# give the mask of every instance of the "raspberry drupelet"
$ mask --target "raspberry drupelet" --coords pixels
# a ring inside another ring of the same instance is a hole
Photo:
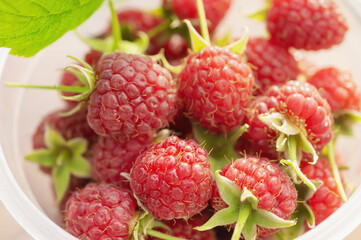
[[[130,137],[145,134],[149,134],[154,131],[167,126],[168,122],[172,120],[177,111],[176,106],[176,86],[169,71],[162,67],[149,57],[118,52],[105,55],[100,59],[96,69],[98,78],[95,91],[91,94],[88,109],[88,114],[87,118],[90,126],[97,134],[104,136],[118,136],[125,135]]]
[[[183,218],[187,219],[198,213],[206,207],[211,196],[211,191],[212,181],[210,166],[206,150],[201,147],[193,140],[186,141],[173,136],[157,143],[137,158],[136,162],[131,171],[131,177],[130,184],[131,188],[152,215],[157,219],[169,220],[174,219]]]
[[[189,56],[184,68],[179,75],[180,82],[179,87],[180,96],[183,100],[186,112],[203,127],[212,132],[219,133],[226,133],[232,130],[241,124],[245,114],[245,109],[247,108],[251,98],[252,90],[254,79],[251,68],[242,60],[241,56],[232,52],[228,49],[211,46]]]

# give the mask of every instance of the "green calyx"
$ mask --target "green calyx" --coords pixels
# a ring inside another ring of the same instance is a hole
[[[42,166],[52,168],[53,178],[56,192],[57,202],[60,203],[69,185],[71,175],[82,178],[87,178],[91,176],[91,168],[89,163],[83,156],[87,149],[87,141],[82,138],[75,138],[67,141],[56,131],[50,127],[46,126],[44,137],[46,148],[37,150],[25,156],[26,160],[37,163]]]
[[[253,13],[249,14],[245,14],[245,16],[255,20],[263,22],[266,21],[268,12],[269,10],[272,6],[272,0],[266,0],[266,2],[264,6],[260,9]]]
[[[304,175],[300,169],[299,165],[302,159],[302,152],[309,153],[313,156],[313,161],[309,164],[316,164],[318,159],[318,155],[312,145],[307,138],[307,134],[302,128],[297,126],[291,121],[283,114],[278,112],[273,112],[260,115],[259,119],[269,127],[274,130],[278,132],[278,137],[276,143],[276,150],[285,153],[286,160],[281,160],[281,163],[291,166],[291,176],[294,182],[298,183],[297,176],[309,187],[315,191],[316,187],[311,180],[310,180]]]
[[[144,54],[147,49],[149,45],[149,38],[147,34],[142,32],[137,33],[139,38],[132,41],[122,40],[122,29],[125,33],[129,33],[129,28],[125,27],[121,29],[114,6],[113,1],[109,0],[109,6],[111,11],[112,19],[112,33],[110,36],[103,38],[87,38],[83,37],[78,34],[78,36],[82,41],[88,45],[93,49],[105,53],[111,53],[115,51],[119,51],[131,54]]]
[[[147,210],[139,199],[135,193],[134,196],[137,201],[140,210],[136,211],[131,220],[129,226],[129,233],[130,239],[139,240],[144,240],[148,239],[147,236],[151,236],[166,240],[185,240],[185,239],[174,237],[164,233],[154,230],[154,228],[160,228],[164,229],[168,232],[172,232],[171,228],[166,225],[160,221],[154,219],[150,213]],[[122,173],[121,175],[127,178],[131,178],[128,173]]]
[[[281,229],[275,234],[279,240],[292,240],[296,238],[303,233],[304,233],[305,229],[305,223],[311,229],[315,227],[315,218],[314,214],[312,210],[308,204],[304,202],[299,202],[296,209],[292,215],[291,214],[291,219],[297,219],[297,223],[295,225],[288,228]]]
[[[239,240],[242,233],[245,240],[256,239],[257,230],[257,226],[273,229],[278,228],[284,228],[292,226],[296,224],[296,220],[285,220],[268,211],[257,208],[258,204],[258,199],[246,187],[242,190],[230,180],[225,177],[220,175],[221,171],[217,171],[215,175],[216,183],[222,200],[227,203],[228,207],[215,213],[211,219],[203,225],[194,229],[199,231],[203,231],[211,229],[215,227],[229,225],[235,223],[235,228],[232,236],[232,240]]]
[[[353,136],[353,130],[352,128],[355,123],[360,123],[361,121],[361,114],[359,111],[353,110],[342,110],[334,114],[334,122],[333,129],[337,135],[340,135]]]
[[[195,29],[192,24],[189,20],[184,20],[184,21],[188,28],[192,51],[196,53],[207,47],[211,45],[211,42],[207,25],[207,20],[205,14],[204,6],[203,4],[203,0],[197,0],[197,7],[202,37]],[[224,48],[229,50],[237,54],[243,54],[249,38],[247,29],[246,28],[242,38],[224,47]]]
[[[239,156],[235,150],[235,145],[237,141],[243,134],[248,128],[247,124],[241,126],[225,135],[214,134],[209,132],[198,124],[194,122],[192,122],[193,127],[193,131],[198,142],[203,145],[203,147],[207,150],[212,172],[213,173],[218,170],[220,170],[229,163],[239,158]]]

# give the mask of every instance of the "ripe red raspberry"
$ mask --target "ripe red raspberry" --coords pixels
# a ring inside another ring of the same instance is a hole
[[[128,239],[130,222],[134,214],[136,207],[136,203],[130,192],[108,184],[96,184],[92,183],[87,185],[84,189],[74,192],[66,204],[65,218],[67,231],[80,239],[98,240],[101,239]]]
[[[328,67],[330,68],[325,68],[318,71],[312,76],[307,81],[318,88],[322,96],[327,100],[331,107],[332,112],[336,113],[341,110],[351,109],[355,110],[360,111],[361,107],[361,91],[360,89],[353,80],[351,74],[346,72],[342,72],[334,67]]]
[[[259,200],[257,208],[269,211],[282,218],[288,220],[296,208],[297,192],[292,182],[286,173],[282,170],[280,166],[266,158],[258,158],[249,156],[246,158],[242,158],[237,160],[222,170],[222,175],[234,182],[241,190],[245,188],[252,192],[255,197]],[[259,228],[257,233],[261,236],[266,236],[277,231],[276,229],[267,229]],[[217,207],[219,211],[223,205],[219,204],[218,203]],[[219,193],[216,192],[215,197],[219,197]]]
[[[267,21],[267,28],[270,33],[272,41],[281,46],[286,47],[293,47],[299,49],[311,50],[328,49],[334,45],[339,44],[343,41],[344,36],[348,29],[344,16],[340,13],[337,5],[331,0],[300,0],[296,1],[290,0],[272,0],[273,5],[268,12]]]
[[[232,0],[203,0],[204,8],[206,17],[209,22],[208,28],[210,32],[213,32],[223,18],[230,7],[232,3]],[[198,14],[197,9],[196,0],[163,0],[163,4],[166,8],[170,6],[177,16],[181,19],[194,19],[198,20]]]
[[[149,149],[137,158],[136,162],[131,171],[131,179],[130,184],[132,189],[152,215],[157,219],[161,219],[168,220],[180,218],[188,218],[198,213],[206,207],[211,195],[212,180],[210,166],[208,159],[207,152],[194,141],[192,140],[185,141],[172,136],[154,145]]]
[[[295,58],[285,49],[265,39],[261,38],[251,38],[248,42],[245,52],[249,63],[251,64],[254,75],[256,82],[257,89],[257,93],[264,93],[270,86],[275,85],[281,85],[285,83],[289,80],[296,80],[299,70]]]
[[[205,231],[198,231],[193,228],[203,225],[209,218],[209,214],[206,214],[202,212],[202,213],[194,216],[187,220],[181,219],[167,221],[163,221],[167,226],[171,228],[172,232],[165,231],[164,229],[155,229],[157,230],[165,233],[172,236],[184,239],[199,240],[216,240],[217,238],[215,233],[213,229]],[[159,238],[149,237],[147,238],[150,240],[160,240]]]
[[[315,215],[316,225],[320,223],[328,217],[333,213],[341,206],[343,202],[338,192],[336,183],[333,177],[332,171],[329,163],[327,159],[320,158],[315,165],[309,164],[308,162],[304,161],[301,162],[301,169],[304,174],[310,179],[315,180],[319,180],[323,181],[323,184],[314,194],[308,201],[309,206],[311,207]]]
[[[314,86],[308,83],[301,83],[297,81],[289,81],[284,85],[279,87],[275,86],[270,88],[267,94],[268,97],[275,97],[279,102],[277,110],[285,113],[292,122],[306,131],[308,140],[312,143],[316,151],[321,151],[326,144],[329,143],[332,138],[333,134],[332,130],[333,120],[331,113],[330,107],[326,100],[320,94]]]
[[[45,126],[47,125],[52,128],[58,132],[63,136],[65,140],[69,140],[77,137],[81,137],[87,139],[90,145],[97,140],[97,136],[87,123],[86,119],[87,115],[87,110],[83,109],[70,116],[63,117],[59,114],[69,111],[72,107],[66,107],[64,110],[56,111],[46,116],[39,125],[36,130],[32,138],[33,142],[33,149],[37,149],[46,148],[44,140]]]
[[[99,182],[111,183],[120,185],[124,188],[130,189],[129,182],[120,175],[122,172],[129,173],[134,164],[137,157],[145,150],[146,150],[153,141],[152,135],[141,135],[130,139],[125,138],[99,137],[98,141],[93,146],[91,150],[91,157],[92,175],[95,180]]]
[[[93,130],[100,135],[105,136],[119,136],[124,134],[128,136],[135,136],[141,134],[149,134],[153,131],[165,127],[173,118],[176,113],[176,84],[172,79],[170,72],[162,67],[149,57],[117,52],[105,55],[99,60],[97,68],[98,80],[96,84],[96,90],[91,94],[88,109],[88,123]]]
[[[250,144],[253,150],[263,156],[267,157],[271,159],[278,159],[278,154],[275,148],[275,141],[278,135],[264,123],[259,119],[259,116],[277,109],[279,101],[274,97],[262,96],[258,96],[255,100],[251,102],[250,106],[245,119],[245,123],[249,125],[248,129],[242,137],[246,139]],[[242,142],[242,139],[238,140]]]
[[[248,106],[251,96],[254,78],[250,67],[242,60],[241,56],[231,52],[230,50],[213,46],[207,47],[197,53],[190,55],[184,68],[179,75],[180,82],[179,87],[179,91],[184,102],[185,109],[190,116],[208,130],[212,132],[226,133],[240,125],[245,115],[245,110]]]

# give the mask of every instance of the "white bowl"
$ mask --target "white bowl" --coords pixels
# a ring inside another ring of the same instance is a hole
[[[63,104],[54,92],[37,90],[14,89],[5,87],[3,83],[11,81],[27,83],[52,85],[58,81],[61,73],[56,69],[61,69],[71,62],[65,56],[70,55],[82,57],[88,48],[78,40],[74,33],[70,32],[65,35],[58,41],[38,54],[33,58],[27,59],[8,56],[8,49],[0,49],[0,73],[2,77],[0,83],[0,199],[8,210],[16,220],[33,238],[41,240],[54,240],[75,239],[59,226],[61,222],[60,215],[55,204],[50,177],[42,173],[36,165],[23,161],[23,156],[31,151],[31,136],[41,118],[51,111],[60,108]],[[299,240],[311,239],[315,240],[334,239],[338,240],[344,238],[361,223],[361,175],[361,149],[358,145],[361,140],[361,126],[355,126],[356,138],[341,138],[337,147],[350,165],[350,169],[344,175],[353,183],[358,186],[348,201],[335,213],[314,229],[299,237]],[[329,51],[322,51],[306,54],[307,58],[321,67],[331,65],[350,70],[361,86],[361,44],[361,0],[344,0],[339,2],[351,27],[343,44],[333,48]],[[263,24],[238,16],[242,12],[249,12],[254,10],[262,4],[263,0],[235,0],[230,14],[226,17],[221,31],[226,31],[231,26],[239,33],[244,25],[248,25],[252,36],[265,33]],[[108,25],[109,13],[107,7],[103,7],[86,22],[79,30],[82,35],[89,35],[98,33]],[[133,0],[126,5],[141,6],[145,9],[157,5],[160,1],[151,1]]]

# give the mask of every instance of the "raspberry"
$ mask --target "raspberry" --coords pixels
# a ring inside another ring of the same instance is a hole
[[[256,86],[259,87],[257,93],[264,93],[270,86],[275,85],[281,85],[285,83],[289,80],[295,80],[299,74],[299,70],[295,59],[288,51],[288,50],[278,46],[265,39],[261,38],[251,38],[248,42],[245,52],[249,63],[253,66],[252,70],[255,77],[256,82]]]
[[[95,180],[101,182],[117,184],[121,185],[124,188],[130,189],[129,183],[119,175],[123,172],[129,173],[137,157],[153,142],[153,138],[149,135],[141,135],[131,139],[123,138],[99,137],[98,141],[93,146],[91,150],[91,157],[92,175]]]
[[[308,83],[302,83],[295,81],[288,81],[286,84],[280,87],[274,86],[270,88],[267,94],[268,97],[275,97],[279,102],[277,110],[284,112],[291,121],[298,126],[305,129],[308,139],[314,146],[317,151],[321,151],[326,144],[329,143],[333,136],[332,129],[333,120],[329,104],[327,102],[320,94],[314,86]]]
[[[351,74],[346,72],[342,72],[337,69],[333,67],[328,67],[330,68],[325,68],[318,71],[312,76],[307,81],[318,88],[322,96],[327,100],[331,107],[332,112],[335,113],[342,110],[351,109],[355,110],[360,111],[361,107],[361,91],[360,89],[353,80]]]
[[[310,179],[315,180],[319,180],[323,181],[323,184],[314,194],[308,201],[309,206],[311,207],[315,215],[316,225],[320,223],[328,217],[338,209],[342,204],[342,200],[338,192],[336,183],[333,177],[332,171],[329,163],[327,159],[320,158],[316,164],[312,165],[305,161],[301,161],[301,169],[306,176]]]
[[[86,54],[85,57],[85,61],[90,65],[94,67],[98,62],[102,55],[102,53],[96,50],[92,50]]]
[[[179,87],[179,91],[184,102],[185,109],[190,116],[208,130],[212,132],[226,133],[240,125],[245,115],[245,110],[248,106],[250,99],[254,80],[252,72],[249,66],[243,62],[240,56],[228,50],[213,46],[207,47],[197,53],[190,55],[184,68],[179,75],[180,82]]]
[[[206,214],[201,213],[201,214],[196,215],[186,221],[187,220],[181,219],[167,221],[163,221],[167,226],[171,228],[172,232],[167,232],[161,229],[157,229],[158,231],[167,233],[169,235],[180,238],[184,239],[201,240],[217,240],[214,230],[202,231],[198,231],[194,229],[194,228],[199,226],[205,223],[209,218],[210,217]],[[149,240],[159,240],[159,238],[148,237]]]
[[[104,136],[118,136],[123,135],[130,136],[135,136],[141,134],[149,134],[153,131],[165,127],[173,118],[176,113],[176,85],[171,76],[168,70],[162,67],[149,57],[116,52],[114,53],[105,55],[99,60],[97,68],[98,78],[96,89],[90,96],[88,116],[87,118],[90,126],[97,134]]]
[[[74,192],[66,204],[65,218],[67,231],[80,239],[98,240],[99,239],[128,239],[130,222],[135,212],[136,207],[136,203],[129,191],[123,190],[112,185],[106,184],[96,184],[92,183],[87,185],[84,189]]]
[[[137,158],[136,162],[131,171],[131,179],[130,184],[132,189],[148,210],[156,219],[161,219],[168,220],[180,218],[188,218],[198,213],[206,207],[207,203],[211,196],[211,188],[212,182],[210,166],[207,155],[207,152],[194,141],[192,140],[185,141],[172,136],[154,145],[149,149]]]
[[[244,121],[250,126],[243,136],[250,144],[252,149],[263,156],[268,157],[272,159],[278,159],[278,154],[274,146],[275,145],[274,140],[277,136],[277,134],[259,119],[260,115],[271,111],[277,109],[278,105],[278,100],[274,97],[262,96],[258,96],[250,105],[249,110]],[[238,140],[241,142],[243,139]]]
[[[251,191],[254,196],[259,200],[257,208],[269,211],[281,218],[288,220],[296,208],[297,191],[296,190],[287,174],[280,168],[280,166],[271,161],[266,158],[259,158],[248,156],[249,157],[239,159],[229,165],[222,171],[222,175],[230,180],[238,186],[241,190],[245,188]],[[265,236],[270,234],[276,232],[276,229],[267,229],[259,228],[257,233],[261,236]],[[218,210],[222,209],[226,204],[222,206],[219,202],[216,206]],[[219,198],[219,193],[214,192],[212,198],[214,196]]]
[[[339,44],[343,41],[344,36],[348,29],[344,16],[340,13],[336,4],[331,0],[301,0],[297,1],[289,0],[273,0],[273,5],[268,12],[267,21],[267,28],[271,36],[271,41],[275,42],[278,45],[285,47],[293,47],[298,49],[313,50],[328,49],[334,45]]]
[[[91,144],[95,142],[97,138],[97,136],[94,132],[89,126],[86,121],[87,111],[86,109],[83,109],[70,116],[62,117],[64,116],[59,115],[64,112],[68,112],[72,107],[66,107],[64,110],[56,111],[50,114],[45,117],[37,128],[32,138],[33,142],[33,149],[37,149],[46,148],[44,140],[45,126],[47,125],[52,128],[58,132],[67,140],[69,140],[78,137],[86,138],[89,142]]]
[[[131,29],[130,36],[123,34],[125,39],[130,40],[134,40],[137,36],[137,32],[141,31],[147,33],[151,32],[150,31],[166,21],[165,19],[159,16],[153,14],[149,12],[132,9],[121,11],[117,14],[119,23],[123,26],[126,25],[130,26]],[[166,58],[171,61],[185,57],[187,54],[188,46],[186,40],[179,34],[169,34],[165,32],[160,33],[150,37],[149,46],[147,50],[147,54],[152,55],[157,54],[163,47],[164,53]],[[106,35],[111,34],[111,25],[107,31]]]
[[[210,32],[213,32],[223,18],[230,7],[232,3],[232,0],[203,0],[204,4],[205,11],[206,17],[209,22],[210,23],[208,27]],[[198,20],[198,14],[197,9],[196,0],[169,0],[169,4],[177,16],[181,19],[194,19]],[[167,8],[167,0],[163,0],[163,4]]]

